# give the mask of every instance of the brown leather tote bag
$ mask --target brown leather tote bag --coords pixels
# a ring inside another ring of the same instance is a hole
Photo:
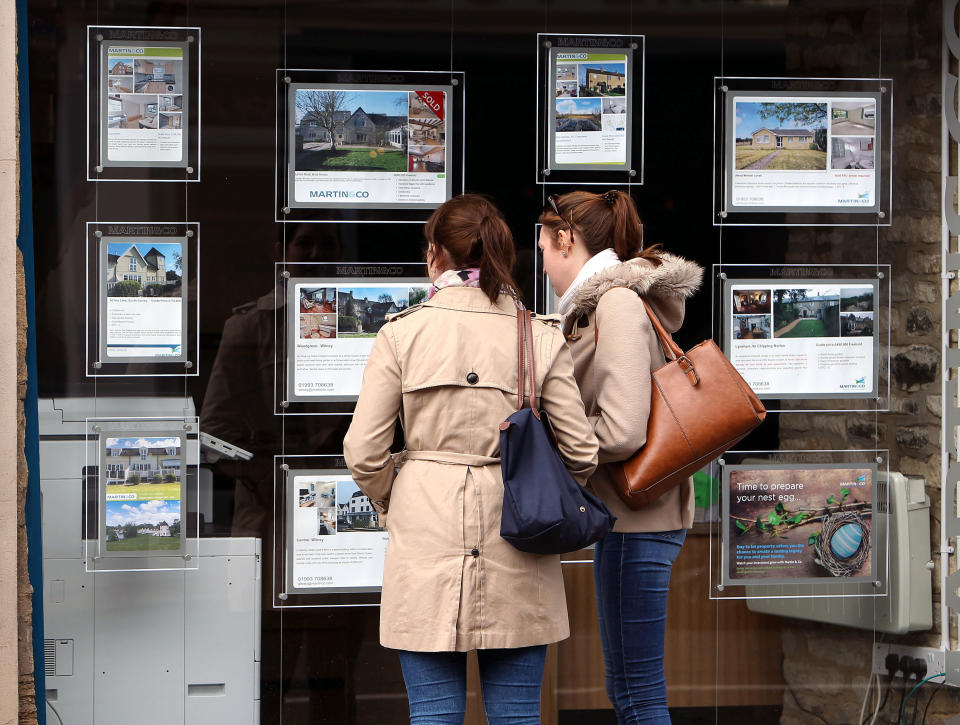
[[[651,406],[645,446],[624,462],[607,464],[617,492],[631,509],[638,509],[656,500],[731,447],[764,421],[767,412],[761,402],[712,339],[700,343],[685,353],[671,338],[650,306],[642,300],[668,362],[652,373]],[[595,328],[595,341],[600,331]]]

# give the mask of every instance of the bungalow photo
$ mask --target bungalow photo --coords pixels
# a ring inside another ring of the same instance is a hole
[[[337,485],[337,531],[341,533],[360,532],[377,532],[386,530],[380,522],[380,516],[373,506],[370,500],[356,485],[352,480],[340,480]]]
[[[296,476],[294,482],[298,497],[298,505],[302,508],[334,508],[336,504],[336,481],[323,478],[317,478],[306,476]]]
[[[774,338],[838,337],[840,324],[840,289],[831,287],[819,286],[815,288],[773,289],[774,329]]]
[[[571,98],[556,100],[556,133],[566,132],[601,131],[601,98]]]
[[[827,134],[826,130],[827,104],[810,102],[750,102],[736,101],[734,105],[735,127],[735,167],[739,170],[827,170]]]
[[[101,463],[101,479],[105,486],[107,500],[180,500],[182,475],[181,439],[177,437],[119,437],[106,439],[104,459]]]
[[[109,552],[135,551],[140,552],[180,550],[181,546],[181,528],[180,501],[147,500],[149,501],[107,501],[105,510],[106,536],[105,548]]]
[[[626,96],[626,62],[617,63],[579,63],[578,74],[579,97],[601,96]]]
[[[164,243],[150,244],[109,242],[108,246],[105,276],[107,297],[182,297],[182,271],[183,249],[181,243]]]
[[[354,171],[405,172],[408,166],[407,149],[410,130],[408,121],[409,95],[406,91],[352,91],[336,89],[301,89],[296,92],[295,160],[294,165],[295,171]]]
[[[736,314],[769,314],[771,311],[771,302],[772,298],[770,289],[737,289],[732,292],[733,312]]]
[[[771,339],[771,324],[770,315],[733,315],[733,339],[737,340],[758,339]]]
[[[410,286],[358,286],[358,287],[338,287],[337,312],[337,333],[340,338],[359,337],[373,338],[385,323],[387,315],[395,314],[410,307]]]
[[[134,60],[134,88],[136,93],[165,94],[179,94],[183,92],[183,79],[182,74],[183,61],[179,59],[139,59]]]

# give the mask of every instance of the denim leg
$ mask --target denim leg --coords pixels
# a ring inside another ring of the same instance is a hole
[[[409,702],[411,725],[463,725],[466,707],[466,654],[461,652],[417,652],[398,650]]]
[[[478,661],[484,704],[488,725],[540,725],[540,695],[545,662],[546,645],[538,645],[525,648],[478,650]]]
[[[666,685],[663,665],[667,599],[672,566],[685,538],[685,529],[670,532],[610,534],[602,541],[595,554],[598,608],[607,674],[607,688],[619,722],[625,725],[669,725],[670,721],[666,700]]]

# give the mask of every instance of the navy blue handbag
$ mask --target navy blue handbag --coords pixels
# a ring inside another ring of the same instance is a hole
[[[535,382],[531,318],[529,310],[518,310],[518,410],[500,424],[500,453],[504,492],[500,535],[519,550],[539,554],[561,554],[587,547],[604,537],[611,529],[616,519],[600,499],[576,482],[565,467],[556,446],[556,438],[545,411],[539,410]],[[525,386],[529,391],[529,406],[525,407]]]

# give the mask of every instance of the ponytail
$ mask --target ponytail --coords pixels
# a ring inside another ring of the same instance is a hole
[[[494,302],[502,289],[506,289],[516,294],[515,286],[511,271],[515,262],[515,251],[513,238],[509,228],[502,216],[497,210],[496,215],[488,214],[482,218],[479,231],[482,249],[480,260],[480,286],[489,299]]]

